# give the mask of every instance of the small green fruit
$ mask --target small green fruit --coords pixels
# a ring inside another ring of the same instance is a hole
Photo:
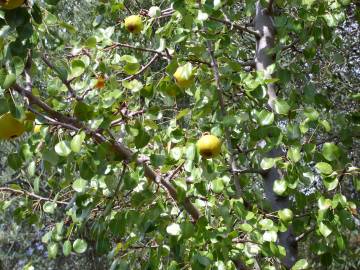
[[[290,222],[293,218],[293,214],[292,210],[291,210],[287,208],[284,209],[280,210],[279,209],[278,213],[280,220],[284,222]]]
[[[196,145],[198,149],[201,156],[206,159],[215,157],[220,153],[221,149],[221,141],[216,136],[208,134],[203,136],[198,140]]]
[[[138,15],[132,15],[126,18],[125,19],[125,28],[130,32],[136,34],[141,32],[143,28],[143,23],[140,16]]]

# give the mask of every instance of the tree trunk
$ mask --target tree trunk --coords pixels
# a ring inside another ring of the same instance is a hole
[[[274,64],[274,56],[269,53],[269,50],[274,48],[276,31],[272,17],[269,13],[268,9],[262,7],[262,6],[259,0],[256,5],[255,28],[258,32],[259,36],[256,41],[256,55],[255,59],[257,71],[263,71],[266,77],[271,78],[273,73],[267,68],[273,64]],[[264,187],[267,200],[269,201],[273,211],[277,211],[285,208],[289,208],[289,197],[278,196],[273,190],[274,181],[283,177],[282,171],[275,167],[273,167],[263,176],[264,180]],[[288,230],[282,233],[278,233],[278,243],[286,249],[286,255],[282,260],[285,267],[289,269],[293,266],[297,258],[297,245],[291,226],[289,226]],[[273,104],[276,98],[275,83],[270,83],[267,88],[268,100],[268,104],[271,109],[273,109]],[[267,153],[267,156],[272,158],[282,156],[285,154],[280,146],[273,149]]]

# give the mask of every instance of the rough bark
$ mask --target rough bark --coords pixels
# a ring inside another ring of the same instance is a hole
[[[263,71],[266,77],[271,78],[273,73],[267,68],[275,63],[274,56],[269,51],[274,47],[275,41],[276,31],[272,17],[270,13],[271,9],[263,8],[259,0],[256,5],[255,29],[260,34],[256,41],[256,55],[255,59],[257,71]],[[273,167],[263,176],[265,193],[267,200],[269,201],[273,211],[277,211],[285,208],[289,208],[289,198],[280,196],[274,193],[273,188],[275,180],[283,178],[283,173],[280,169]],[[293,266],[296,261],[297,255],[297,244],[291,226],[289,226],[288,231],[278,234],[278,243],[286,249],[286,255],[282,260],[285,267],[289,269]],[[276,99],[276,88],[275,84],[271,83],[267,85],[268,104],[271,109],[273,109],[273,104]],[[277,157],[285,155],[280,146],[273,149],[267,153],[267,157]]]

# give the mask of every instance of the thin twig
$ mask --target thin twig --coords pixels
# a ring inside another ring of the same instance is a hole
[[[150,67],[150,66],[161,54],[157,53],[159,54],[155,54],[153,58],[144,66],[135,74],[127,77],[118,81],[122,82],[125,81],[130,80],[143,73],[146,69]]]
[[[176,169],[175,167],[175,171],[174,169],[171,174],[167,177],[166,178],[167,181],[171,181],[175,176],[181,169],[184,165],[185,163],[186,162],[182,162]]]
[[[225,118],[227,114],[225,107],[222,91],[220,80],[220,76],[218,66],[212,47],[211,41],[207,41],[207,45],[208,51],[210,55],[216,86],[217,92],[220,105],[221,113],[222,118]],[[234,153],[232,145],[230,132],[228,128],[226,126],[225,129],[225,136],[227,143],[228,150],[230,153],[230,166],[232,171],[236,171],[238,170],[234,156]],[[237,174],[233,174],[233,179],[236,191],[236,197],[240,197],[242,193],[242,190],[240,184],[239,178]]]
[[[234,23],[228,20],[225,20],[217,18],[210,16],[209,19],[219,22],[224,24],[241,32],[246,32],[253,35],[258,38],[260,36],[259,32],[252,29],[248,28],[245,26],[240,25],[236,23]]]
[[[119,43],[115,43],[109,46],[104,48],[103,50],[108,51],[106,50],[111,50],[118,47],[128,48],[141,51],[149,52],[157,54],[159,54],[163,57],[167,58],[169,57],[165,54],[153,49],[146,48],[134,46],[129,44]]]
[[[314,231],[315,231],[316,227],[315,225],[314,227],[313,227],[301,234],[295,238],[295,241],[298,242],[305,238],[307,235]]]
[[[75,78],[70,79],[72,80],[67,80],[59,76],[58,76],[64,85],[66,86],[72,97],[79,101],[82,99],[78,97],[77,96],[75,90],[72,88],[71,83]],[[49,61],[46,55],[42,55],[41,57],[45,64],[51,69],[55,71],[56,69],[54,65]]]
[[[69,202],[62,201],[52,200],[54,199],[44,197],[31,192],[26,191],[22,190],[19,190],[6,187],[0,187],[0,191],[3,192],[8,192],[20,194],[29,196],[42,201],[49,201],[54,202],[60,204],[67,205],[68,203]]]

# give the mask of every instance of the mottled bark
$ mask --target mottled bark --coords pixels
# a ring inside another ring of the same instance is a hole
[[[262,8],[260,1],[258,1],[256,6],[255,29],[259,34],[256,43],[256,56],[255,60],[256,64],[256,69],[259,71],[263,71],[266,77],[271,78],[272,76],[272,70],[267,68],[274,64],[274,56],[269,51],[274,47],[276,31],[272,17],[267,8]],[[283,173],[280,169],[273,167],[263,176],[265,193],[267,200],[269,201],[273,211],[275,211],[289,207],[289,198],[284,196],[279,196],[273,192],[273,187],[275,180],[283,178]],[[278,243],[286,249],[286,255],[282,261],[286,268],[290,268],[296,262],[297,254],[297,246],[291,225],[286,232],[280,233],[278,235]],[[269,108],[273,109],[274,102],[276,99],[276,89],[275,84],[271,83],[267,85],[268,102]],[[277,157],[282,156],[285,154],[280,146],[271,150],[267,155],[269,157]]]

